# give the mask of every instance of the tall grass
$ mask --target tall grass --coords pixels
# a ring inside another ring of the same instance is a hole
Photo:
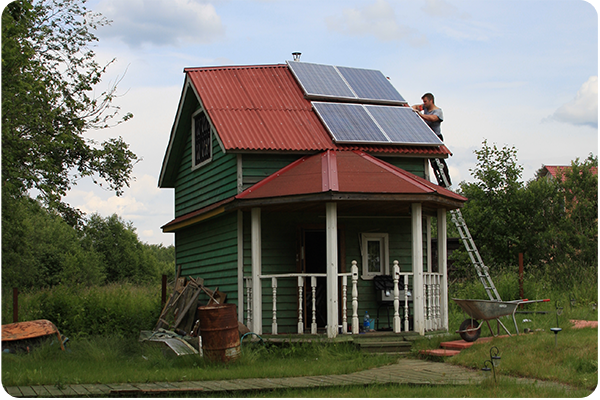
[[[24,292],[19,295],[19,321],[24,321],[40,319],[47,319],[53,322],[61,333],[71,338],[79,338],[100,335],[138,337],[140,330],[152,329],[156,322],[161,310],[159,285],[137,285],[125,283],[100,286],[74,286],[60,285],[53,288]],[[2,324],[12,323],[12,300],[11,293],[3,293],[2,304]]]

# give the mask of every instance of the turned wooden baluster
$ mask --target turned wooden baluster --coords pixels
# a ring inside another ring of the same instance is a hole
[[[348,332],[347,313],[347,276],[345,275],[343,276],[342,277],[342,333],[346,334]]]
[[[304,330],[303,313],[303,297],[304,277],[302,276],[298,276],[298,287],[299,297],[298,295],[299,300],[298,313],[298,332],[299,334],[303,334]]]
[[[277,310],[276,306],[277,288],[277,278],[273,277],[272,278],[272,305],[273,309],[272,314],[273,312],[272,321],[272,334],[276,335],[277,333]]]
[[[393,265],[393,271],[394,293],[394,319],[393,325],[394,333],[401,333],[401,321],[399,311],[399,281],[400,275],[399,262],[396,260],[394,260]]]
[[[316,293],[317,279],[315,276],[311,276],[311,280],[312,300],[312,316],[311,331],[312,335],[317,333],[316,311]]]
[[[352,306],[353,310],[352,319],[352,334],[359,334],[359,330],[358,307],[358,291],[357,287],[358,277],[358,272],[357,261],[353,259],[351,268],[352,278]]]

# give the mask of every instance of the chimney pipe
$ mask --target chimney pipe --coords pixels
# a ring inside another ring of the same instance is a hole
[[[292,53],[293,57],[293,60],[296,61],[300,61],[301,52],[294,52]]]

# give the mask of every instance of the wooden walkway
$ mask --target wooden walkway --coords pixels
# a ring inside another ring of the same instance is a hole
[[[472,384],[481,382],[485,377],[482,372],[448,364],[414,359],[401,358],[395,364],[349,374],[339,375],[275,378],[262,378],[209,381],[163,382],[148,383],[92,384],[65,385],[59,388],[53,385],[4,387],[5,391],[13,397],[77,397],[122,396],[128,397],[148,395],[157,395],[169,393],[195,392],[204,393],[245,391],[250,390],[267,390],[291,388],[325,387],[354,385],[383,384],[393,383],[400,384]]]

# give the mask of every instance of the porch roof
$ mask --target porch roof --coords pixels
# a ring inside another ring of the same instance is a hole
[[[465,202],[466,198],[431,182],[376,158],[362,151],[341,151],[329,150],[322,153],[304,157],[259,182],[236,196],[237,199],[257,199],[310,194],[326,192],[384,194],[436,194],[460,202]]]
[[[324,202],[340,202],[340,211],[350,213],[364,213],[366,204],[370,213],[408,213],[410,203],[420,202],[431,208],[440,208],[455,209],[461,207],[467,198],[358,150],[350,151],[327,150],[321,153],[304,157],[278,171],[242,192],[218,203],[176,218],[162,227],[164,232],[172,232],[226,212],[253,207],[268,207],[276,211],[306,211],[319,209]]]

